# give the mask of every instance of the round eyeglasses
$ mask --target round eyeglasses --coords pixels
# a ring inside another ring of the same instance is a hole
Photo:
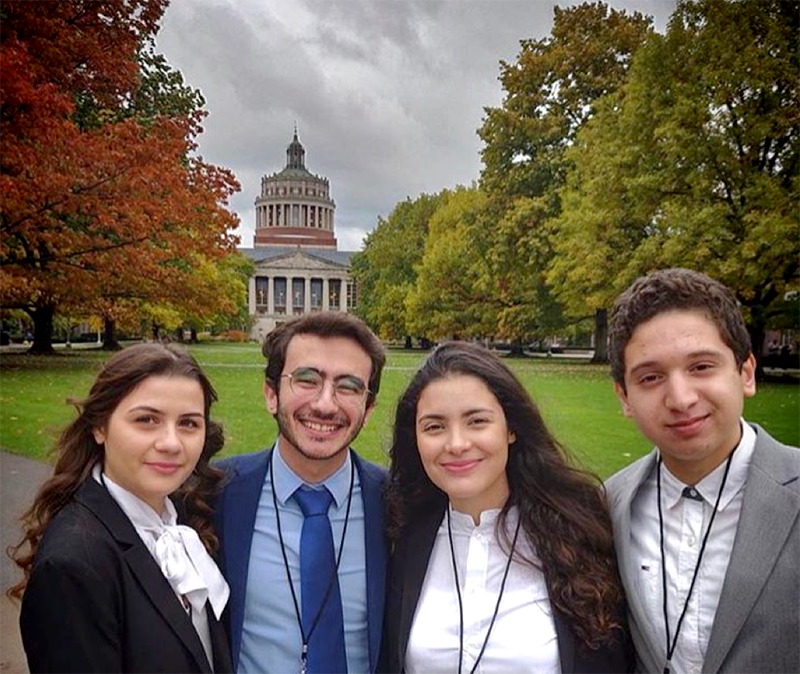
[[[289,374],[284,374],[280,376],[289,380],[290,388],[295,395],[306,398],[315,398],[322,394],[327,376],[315,368],[305,367],[299,367]],[[370,392],[366,385],[359,377],[352,375],[342,375],[332,380],[334,397],[342,404],[360,404]]]

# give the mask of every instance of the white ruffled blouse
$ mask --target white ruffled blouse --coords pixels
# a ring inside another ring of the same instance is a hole
[[[181,603],[187,610],[204,648],[209,664],[213,667],[213,656],[209,626],[205,606],[208,601],[218,621],[230,595],[228,585],[216,564],[206,550],[196,531],[190,527],[177,524],[177,513],[170,499],[166,497],[164,512],[160,514],[142,500],[117,484],[101,471],[98,463],[91,472],[95,480],[106,487],[111,495],[130,520],[141,539],[153,557]]]

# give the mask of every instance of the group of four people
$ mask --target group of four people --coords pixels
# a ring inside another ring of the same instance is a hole
[[[381,343],[358,318],[338,313],[317,313],[288,322],[267,336],[264,397],[280,433],[270,450],[209,463],[222,444],[222,430],[208,416],[215,390],[192,358],[178,349],[151,343],[128,348],[108,361],[60,442],[58,464],[27,514],[25,538],[14,554],[25,575],[11,593],[22,596],[22,638],[31,672],[626,672],[800,672],[800,454],[742,419],[744,398],[755,394],[755,361],[742,317],[730,291],[701,273],[674,268],[643,276],[619,297],[610,316],[609,352],[614,386],[624,412],[657,447],[603,484],[568,460],[525,389],[500,359],[474,343],[450,342],[437,347],[413,376],[397,406],[388,473],[361,458],[349,447],[374,409],[385,359]]]

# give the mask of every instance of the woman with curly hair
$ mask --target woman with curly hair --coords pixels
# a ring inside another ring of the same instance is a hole
[[[20,626],[30,672],[229,672],[232,668],[224,631],[219,621],[230,591],[210,554],[217,546],[207,501],[214,492],[221,475],[208,461],[223,445],[222,429],[208,415],[217,393],[192,356],[176,347],[159,344],[139,344],[119,352],[104,365],[85,401],[77,404],[78,416],[63,432],[56,448],[58,455],[54,475],[44,484],[24,518],[25,536],[11,554],[24,573],[22,581],[8,591],[10,596],[22,599]],[[189,525],[177,524],[176,505]]]
[[[599,480],[567,464],[563,451],[547,429],[536,406],[510,370],[495,355],[475,344],[452,342],[437,347],[414,377],[397,405],[387,500],[393,554],[390,566],[383,664],[389,672],[628,672],[633,661],[624,620],[623,594],[616,569],[611,526]]]

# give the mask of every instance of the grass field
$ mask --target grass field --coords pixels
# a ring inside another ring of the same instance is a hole
[[[632,423],[622,416],[605,367],[556,360],[508,359],[508,363],[534,397],[555,436],[582,462],[604,478],[651,449]],[[0,355],[0,446],[8,451],[45,460],[59,429],[69,422],[74,413],[64,399],[84,397],[108,353],[90,350],[77,350],[50,357],[35,357],[19,354]],[[262,393],[264,360],[255,344],[201,344],[190,349],[207,371],[221,398],[212,415],[225,425],[227,442],[224,455],[256,451],[274,442],[276,424],[264,408]],[[386,462],[396,401],[426,354],[420,352],[390,351],[376,410],[354,445],[365,457],[380,463]],[[795,383],[761,383],[757,397],[747,400],[744,413],[747,419],[760,424],[781,441],[795,445],[800,444],[800,387]]]

